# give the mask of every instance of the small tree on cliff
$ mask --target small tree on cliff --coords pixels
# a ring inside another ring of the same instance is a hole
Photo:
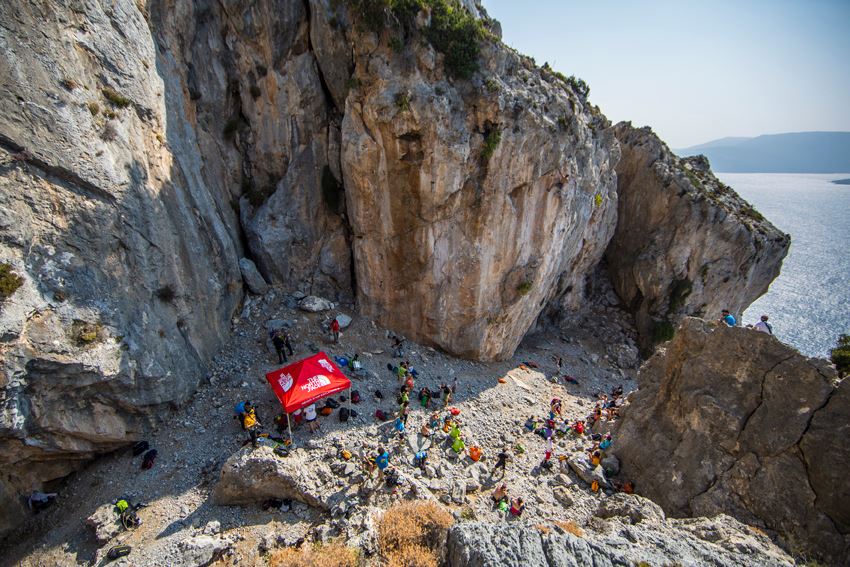
[[[831,360],[835,365],[838,372],[839,376],[843,376],[850,372],[850,335],[842,334],[838,338],[836,347],[830,351]]]

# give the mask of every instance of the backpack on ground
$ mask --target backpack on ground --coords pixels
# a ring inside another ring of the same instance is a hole
[[[133,445],[132,452],[133,457],[139,456],[145,452],[149,449],[149,443],[146,441],[139,441]]]
[[[120,519],[123,526],[127,531],[137,528],[141,523],[141,521],[136,513],[133,509],[129,509],[124,511],[121,515]]]
[[[333,408],[329,406],[326,406],[320,409],[319,413],[323,416],[328,416],[332,414],[333,410]]]
[[[350,410],[346,407],[344,407],[339,410],[338,415],[340,423],[341,422],[347,422],[349,418],[350,412]]]
[[[141,467],[142,470],[147,470],[151,469],[154,463],[158,453],[156,449],[151,449],[144,454],[143,461]]]
[[[127,545],[117,545],[109,549],[106,556],[108,560],[115,560],[128,555],[131,553],[131,547]]]
[[[340,407],[340,403],[334,399],[332,398],[327,398],[326,403],[325,401],[325,406],[334,409],[336,409]]]
[[[361,401],[361,397],[360,394],[358,390],[355,390],[351,392],[351,401],[353,404],[357,404]]]

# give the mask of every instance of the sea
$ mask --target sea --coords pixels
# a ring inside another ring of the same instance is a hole
[[[832,180],[850,178],[850,174],[802,174],[716,173],[717,177],[734,189],[780,230],[791,235],[791,245],[779,275],[772,283],[767,293],[756,301],[741,315],[741,324],[755,324],[762,314],[767,314],[775,335],[807,356],[827,357],[840,334],[850,334],[850,185],[833,184]]]

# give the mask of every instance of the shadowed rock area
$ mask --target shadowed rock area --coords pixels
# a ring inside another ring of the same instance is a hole
[[[660,505],[671,516],[708,516],[724,513],[779,534],[790,549],[841,564],[850,554],[850,486],[844,474],[850,464],[850,450],[844,441],[850,432],[850,382],[837,379],[834,369],[823,360],[807,358],[769,335],[744,328],[731,328],[688,317],[677,330],[675,338],[643,365],[639,377],[639,390],[632,395],[617,433],[619,439],[617,450],[624,476],[635,480],[638,491]]]

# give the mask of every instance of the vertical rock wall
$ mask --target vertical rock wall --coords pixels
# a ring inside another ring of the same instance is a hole
[[[566,82],[533,66],[528,60],[489,41],[484,42],[481,72],[467,82],[447,79],[440,55],[418,35],[392,30],[389,37],[362,33],[354,43],[356,66],[342,124],[342,160],[348,212],[352,230],[359,310],[387,326],[461,356],[480,359],[498,359],[510,356],[545,304],[561,296],[567,306],[581,298],[587,273],[597,264],[614,229],[617,203],[614,169],[619,154],[605,120],[579,99]]]
[[[726,308],[739,317],[745,308],[766,291],[771,281],[777,276],[791,239],[779,231],[731,189],[713,176],[704,157],[678,159],[650,129],[635,129],[629,123],[620,123],[614,128],[623,155],[617,166],[619,206],[618,226],[606,253],[610,275],[615,289],[627,307],[634,313],[643,348],[648,351],[657,343],[668,339],[680,319],[688,315],[719,318],[721,309]]]

